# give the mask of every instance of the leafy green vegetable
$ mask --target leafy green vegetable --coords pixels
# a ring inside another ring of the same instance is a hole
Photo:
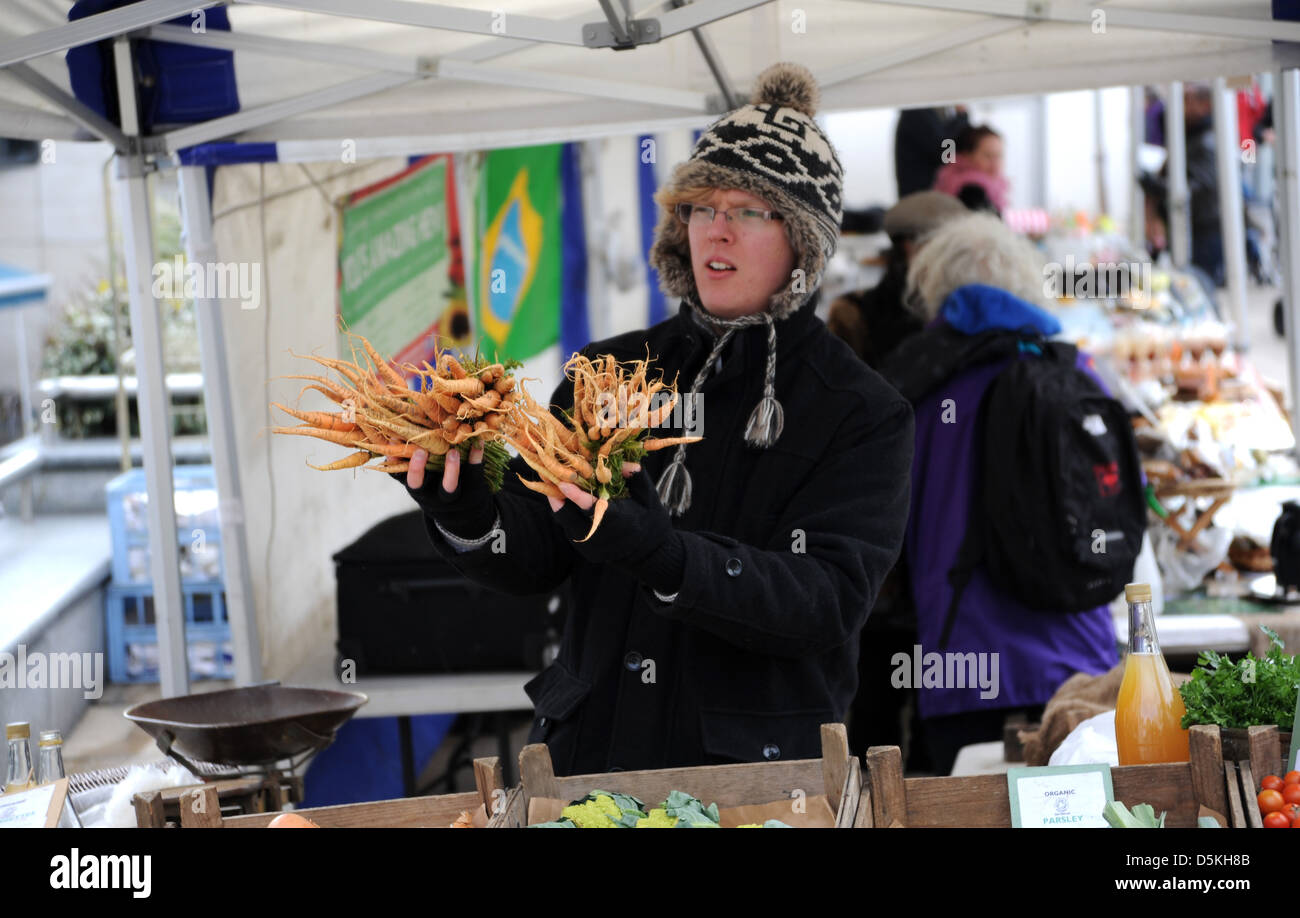
[[[1291,724],[1300,690],[1300,665],[1294,655],[1283,654],[1284,644],[1272,629],[1261,625],[1261,629],[1270,639],[1270,648],[1262,660],[1250,653],[1236,662],[1214,651],[1204,651],[1198,658],[1198,665],[1191,677],[1180,689],[1186,710],[1180,726],[1186,728],[1194,724],[1215,724],[1228,728],[1242,728],[1254,725]]]
[[[1102,814],[1110,826],[1117,828],[1163,828],[1166,814],[1162,812],[1157,821],[1154,810],[1149,804],[1136,804],[1131,811],[1120,801],[1111,801],[1105,807]]]
[[[686,793],[673,790],[664,802],[663,807],[669,817],[677,818],[676,828],[718,828],[720,821],[719,812],[716,802],[706,808],[700,800]]]
[[[1215,818],[1208,816],[1202,816],[1198,818],[1197,828],[1222,828]]]

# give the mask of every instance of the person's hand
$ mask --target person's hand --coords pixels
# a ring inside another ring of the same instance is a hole
[[[558,486],[561,491],[583,511],[591,511],[597,500],[595,496],[570,483],[564,483]],[[623,478],[628,480],[633,475],[641,470],[640,463],[626,462],[621,467]],[[564,505],[566,501],[547,496],[547,499],[553,511],[559,511]]]
[[[459,483],[461,460],[459,450],[451,449],[446,455],[442,479],[442,489],[449,494],[456,491]],[[428,452],[423,449],[417,449],[411,458],[405,482],[408,488],[415,490],[421,489],[424,483]],[[473,447],[469,453],[468,460],[471,465],[480,465],[483,461],[484,451],[482,447]]]
[[[428,455],[425,449],[417,449],[409,461],[407,474],[395,473],[391,477],[403,483],[417,504],[446,531],[465,539],[475,539],[487,534],[496,522],[497,514],[494,500],[482,470],[484,452],[482,446],[470,449],[468,468],[463,473],[460,451],[453,446],[445,456],[443,473],[440,481],[426,475]]]
[[[674,592],[680,583],[684,554],[670,516],[662,504],[655,486],[637,464],[629,463],[622,467],[627,486],[627,497],[611,500],[598,528],[588,539],[596,497],[567,482],[559,487],[567,499],[548,498],[558,524],[573,544],[574,550],[590,563],[613,563],[640,577],[652,586],[665,592]]]

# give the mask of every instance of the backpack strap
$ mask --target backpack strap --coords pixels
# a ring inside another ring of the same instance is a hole
[[[982,501],[978,499],[974,502],[963,540],[956,560],[947,577],[953,590],[939,642],[939,651],[946,650],[955,621],[961,599],[975,569],[983,559],[983,548],[984,544],[982,520],[983,514]]]

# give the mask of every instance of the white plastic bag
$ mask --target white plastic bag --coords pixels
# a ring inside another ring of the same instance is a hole
[[[1049,766],[1060,766],[1105,763],[1115,767],[1119,764],[1115,731],[1115,710],[1109,710],[1081,722],[1065,739],[1049,759]]]
[[[1190,591],[1200,586],[1205,575],[1215,568],[1225,559],[1232,540],[1232,531],[1212,525],[1198,534],[1193,544],[1193,550],[1182,550],[1178,548],[1179,536],[1170,527],[1162,525],[1154,529],[1153,541],[1160,569],[1163,574],[1165,588],[1173,592]]]

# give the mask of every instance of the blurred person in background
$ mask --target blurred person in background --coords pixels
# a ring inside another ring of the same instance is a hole
[[[1184,86],[1184,117],[1186,172],[1189,199],[1192,265],[1205,275],[1203,282],[1209,286],[1208,292],[1212,297],[1214,288],[1224,285],[1224,267],[1213,121],[1213,90],[1207,83],[1189,83]],[[1168,162],[1157,175],[1144,174],[1138,178],[1148,200],[1149,240],[1154,258],[1166,243],[1168,220]]]
[[[928,236],[949,220],[968,214],[966,208],[952,196],[928,190],[907,195],[885,213],[881,229],[890,237],[891,247],[885,252],[886,272],[874,288],[841,295],[831,304],[827,327],[844,341],[871,367],[876,370],[901,341],[922,330],[922,319],[903,304],[908,267]],[[868,745],[899,745],[905,752],[908,771],[925,771],[928,766],[920,742],[908,742],[920,734],[913,690],[880,691],[879,673],[887,672],[895,652],[910,652],[916,640],[916,624],[905,565],[900,560],[885,579],[862,634],[859,658],[859,690],[852,707],[848,728],[851,751],[861,755]],[[905,716],[913,725],[906,735],[903,726]]]
[[[884,214],[881,230],[889,236],[891,246],[885,253],[885,272],[874,288],[844,294],[832,301],[827,322],[829,330],[847,342],[869,366],[876,370],[899,342],[922,328],[921,319],[903,304],[908,267],[924,236],[938,228],[944,221],[967,213],[967,209],[951,196],[928,190],[907,195]]]
[[[943,165],[944,140],[954,140],[970,124],[963,105],[941,108],[904,109],[900,113],[895,132],[894,151],[897,193],[900,200],[913,193],[931,188],[938,172]]]
[[[936,175],[933,189],[957,197],[969,209],[975,211],[989,211],[1000,215],[1009,203],[1009,183],[1003,174],[1003,142],[1001,136],[989,126],[968,126],[955,137],[955,159],[942,167]]]
[[[918,705],[933,772],[948,775],[959,750],[969,744],[1001,739],[1007,715],[1022,713],[1033,723],[1058,687],[1073,673],[1103,674],[1118,662],[1114,628],[1107,605],[1072,614],[1032,609],[994,584],[983,567],[975,567],[951,611],[954,587],[948,576],[958,565],[975,501],[982,492],[983,400],[992,383],[1010,363],[1010,356],[989,360],[954,359],[953,348],[978,348],[997,332],[1027,332],[1031,337],[1048,338],[1060,332],[1060,322],[1044,308],[1043,261],[1031,244],[990,214],[973,214],[946,222],[926,241],[909,268],[907,301],[928,327],[899,346],[882,371],[914,404],[916,431],[910,515],[904,548],[917,624],[918,642],[925,651],[982,654],[998,661],[996,694],[987,698],[979,688],[918,687]],[[1088,372],[1092,361],[1080,351],[1075,364]],[[886,675],[875,673],[871,684],[881,685]]]

